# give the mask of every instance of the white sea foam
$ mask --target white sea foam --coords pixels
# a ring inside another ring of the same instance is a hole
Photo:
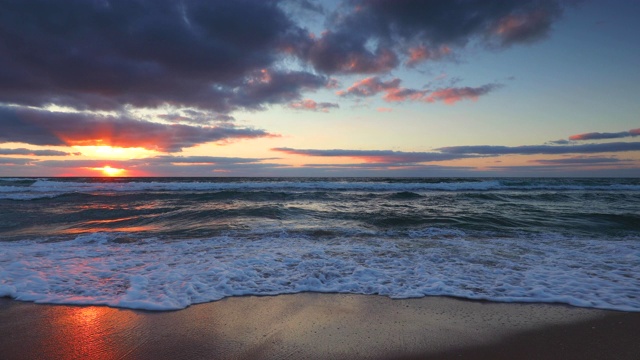
[[[421,297],[427,295],[444,295],[507,302],[558,302],[577,306],[640,312],[640,242],[637,238],[612,241],[569,239],[553,235],[532,239],[505,239],[467,240],[462,232],[426,228],[424,233],[414,232],[409,238],[389,240],[365,239],[305,239],[284,234],[278,238],[239,239],[226,236],[200,240],[164,241],[149,239],[129,243],[116,240],[124,234],[100,233],[78,236],[74,240],[54,243],[39,241],[0,242],[0,296],[43,303],[94,304],[153,310],[172,310],[237,295],[271,295],[306,291],[375,294],[398,298]]]

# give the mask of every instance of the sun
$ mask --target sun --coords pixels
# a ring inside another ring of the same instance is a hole
[[[126,170],[125,169],[117,168],[112,168],[111,166],[107,165],[106,166],[99,168],[92,168],[92,170],[95,170],[100,171],[106,176],[110,177],[119,176],[124,174]]]

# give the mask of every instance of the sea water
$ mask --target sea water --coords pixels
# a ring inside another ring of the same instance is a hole
[[[94,304],[153,310],[172,310],[233,296],[316,292],[376,294],[398,299],[439,295],[504,302],[545,302],[614,310],[640,311],[640,179],[328,178],[0,178],[0,296],[41,303]]]

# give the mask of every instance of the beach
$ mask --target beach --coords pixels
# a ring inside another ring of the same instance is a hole
[[[447,297],[430,297],[396,300],[381,296],[342,294],[299,293],[291,295],[234,297],[189,307],[179,311],[155,312],[98,306],[50,305],[0,299],[0,351],[4,359],[296,359],[451,359],[635,359],[640,352],[637,331],[640,327],[640,313],[591,309],[555,304],[502,303],[464,300]]]
[[[0,179],[0,359],[510,359],[636,359],[640,351],[640,277],[639,179],[335,178],[36,178]]]

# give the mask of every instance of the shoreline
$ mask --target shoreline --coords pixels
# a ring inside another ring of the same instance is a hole
[[[5,359],[76,359],[85,358],[122,359],[205,359],[209,358],[224,359],[332,358],[337,359],[514,359],[635,359],[640,350],[636,332],[640,327],[640,313],[582,308],[559,304],[523,303],[500,303],[444,297],[427,297],[416,299],[394,299],[372,295],[300,293],[290,295],[233,297],[213,302],[194,305],[182,310],[161,312],[115,308],[100,306],[35,304],[0,297],[0,352]]]

